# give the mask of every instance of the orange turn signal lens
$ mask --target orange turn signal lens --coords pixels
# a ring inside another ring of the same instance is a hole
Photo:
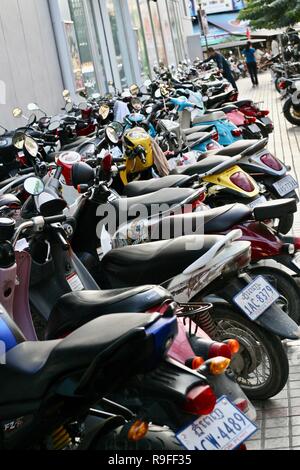
[[[128,439],[131,441],[138,441],[142,439],[146,436],[147,433],[149,428],[149,424],[140,420],[138,420],[133,423],[128,432]]]
[[[211,374],[214,375],[221,375],[229,366],[231,361],[230,360],[230,359],[222,357],[216,357],[212,359],[211,358],[209,365],[209,369]]]
[[[202,357],[198,356],[195,356],[192,361],[191,368],[194,370],[198,369],[203,365],[205,361]]]
[[[239,342],[235,339],[230,339],[226,341],[231,351],[232,355],[237,354],[239,352],[240,346]]]

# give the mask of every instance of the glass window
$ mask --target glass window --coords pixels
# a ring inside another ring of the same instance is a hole
[[[171,65],[176,65],[176,57],[175,53],[172,33],[171,31],[169,17],[166,5],[165,0],[162,0],[159,4],[159,11],[162,28],[163,33],[165,42],[167,57],[168,55],[168,63]]]
[[[181,32],[179,28],[178,21],[177,11],[175,7],[175,3],[173,0],[169,0],[167,3],[168,7],[169,17],[171,28],[174,44],[178,61],[179,61],[183,60],[184,56],[183,50],[182,49],[181,36]]]
[[[155,42],[152,27],[150,15],[148,7],[148,0],[139,0],[139,4],[140,12],[142,20],[146,42],[149,61],[151,67],[153,67],[156,62],[157,64],[157,58]]]
[[[99,92],[94,65],[92,53],[89,42],[88,29],[85,13],[83,2],[83,0],[69,0],[69,6],[72,20],[74,23],[76,34],[79,50],[80,58],[82,65],[82,72],[84,79],[84,84],[89,94]]]
[[[121,45],[118,33],[118,28],[116,14],[115,6],[113,0],[107,0],[106,3],[107,9],[109,16],[111,27],[112,34],[115,48],[116,57],[118,68],[119,73],[122,86],[123,87],[127,86],[127,81],[124,66],[122,54]]]
[[[129,11],[130,11],[133,29],[135,32],[137,41],[138,57],[139,62],[141,66],[141,73],[142,77],[150,76],[149,64],[146,46],[145,38],[138,6],[137,4],[137,0],[128,0]]]
[[[153,2],[149,2],[150,9],[153,29],[155,32],[155,38],[158,56],[159,62],[163,62],[165,65],[167,62],[166,52],[165,48],[164,41],[161,28],[161,24],[157,4]]]

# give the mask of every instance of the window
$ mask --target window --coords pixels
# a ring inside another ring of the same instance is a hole
[[[145,37],[142,24],[138,6],[137,0],[128,0],[128,5],[131,17],[133,29],[136,35],[137,46],[139,63],[141,67],[141,73],[142,77],[146,77],[150,75],[149,61],[148,58]]]

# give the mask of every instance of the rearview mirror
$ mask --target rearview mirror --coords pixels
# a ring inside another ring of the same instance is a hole
[[[65,108],[66,112],[70,113],[68,112],[72,112],[73,108],[73,102],[68,102],[66,105],[66,106]]]
[[[12,112],[14,118],[18,118],[22,117],[23,113],[23,110],[20,108],[17,107],[13,109]]]
[[[132,96],[137,96],[139,94],[140,90],[141,89],[137,86],[139,85],[133,84],[129,87],[129,90]]]
[[[40,178],[34,177],[29,177],[31,178],[27,178],[24,183],[24,188],[27,193],[33,196],[38,196],[44,191],[45,187],[45,186],[43,182]]]
[[[22,150],[24,146],[25,136],[25,135],[23,131],[16,131],[13,136],[12,141],[13,146],[19,150]]]
[[[113,126],[108,125],[105,131],[106,136],[110,143],[114,144],[118,144],[119,140],[119,139],[118,135],[116,131]]]
[[[27,107],[28,110],[31,111],[36,111],[40,109],[38,105],[35,103],[29,103]]]
[[[80,104],[79,102],[78,108],[83,111],[89,110],[88,109],[88,103],[86,102],[81,102]]]
[[[57,130],[60,126],[60,121],[56,120],[52,122],[51,122],[48,127],[48,130],[51,131]]]
[[[33,113],[29,116],[28,121],[28,126],[30,126],[34,124],[36,122],[37,118],[35,114]]]
[[[110,107],[108,105],[104,104],[102,104],[99,109],[99,116],[104,120],[106,120],[110,112]]]
[[[66,100],[66,99],[70,97],[70,91],[66,89],[67,90],[64,90],[62,94],[64,99]]]

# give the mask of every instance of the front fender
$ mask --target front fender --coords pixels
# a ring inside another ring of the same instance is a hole
[[[255,322],[262,327],[278,336],[283,339],[289,339],[296,340],[300,339],[300,328],[295,321],[290,318],[282,309],[275,304],[274,304],[260,316]]]

